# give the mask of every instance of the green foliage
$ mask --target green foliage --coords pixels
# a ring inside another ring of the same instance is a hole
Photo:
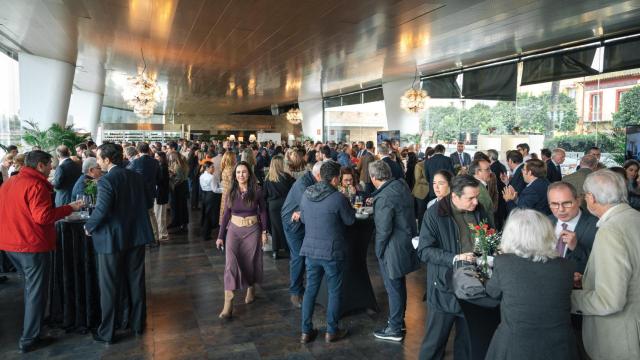
[[[563,93],[558,95],[557,111],[551,111],[555,108],[549,92],[534,96],[525,93],[519,94],[517,102],[499,102],[493,107],[483,104],[477,104],[467,109],[460,109],[452,106],[446,107],[434,107],[429,109],[428,116],[430,127],[438,139],[443,140],[458,139],[460,133],[480,133],[484,134],[493,133],[501,134],[510,133],[517,127],[521,133],[550,133],[554,131],[574,131],[578,118],[574,99]],[[548,124],[552,124],[553,128],[547,129]]]
[[[401,139],[402,141],[410,144],[414,144],[416,145],[420,144],[422,137],[422,133],[417,133],[415,134],[407,134],[401,137]]]
[[[58,145],[66,145],[74,155],[75,153],[75,146],[84,142],[89,138],[88,134],[79,135],[73,131],[72,126],[63,127],[57,124],[53,124],[48,130],[41,130],[35,122],[31,121],[24,121],[28,125],[23,128],[23,141],[29,145],[37,147],[46,152],[53,153]]]
[[[616,128],[622,128],[628,125],[635,125],[640,124],[640,86],[635,86],[621,96],[619,104],[619,108],[617,112],[613,114],[613,126]]]
[[[614,132],[612,133],[607,133],[576,135],[570,135],[556,136],[550,139],[545,140],[544,146],[550,148],[560,147],[570,152],[583,152],[593,146],[597,146],[601,148],[602,152],[613,154],[613,160],[620,164],[624,162],[625,141],[626,143],[625,134]]]

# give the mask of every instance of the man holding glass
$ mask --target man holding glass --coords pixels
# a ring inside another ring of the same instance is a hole
[[[26,154],[25,163],[19,174],[6,181],[0,190],[0,249],[5,251],[24,279],[24,300],[25,308],[23,332],[19,342],[19,350],[23,353],[31,351],[47,343],[50,339],[40,338],[41,325],[44,315],[47,293],[50,252],[56,249],[55,222],[78,210],[83,205],[79,202],[74,202],[55,208],[52,199],[53,187],[47,180],[52,168],[51,155],[45,152],[36,150]]]

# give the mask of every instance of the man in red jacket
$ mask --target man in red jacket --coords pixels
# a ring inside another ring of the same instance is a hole
[[[19,350],[24,353],[43,345],[45,341],[39,337],[46,299],[50,253],[56,246],[55,222],[70,214],[81,206],[78,201],[54,209],[52,198],[53,186],[47,181],[51,168],[51,154],[37,150],[26,154],[25,165],[17,176],[12,177],[0,187],[0,246],[0,250],[4,250],[24,278],[24,296],[25,310],[23,331],[19,344]]]

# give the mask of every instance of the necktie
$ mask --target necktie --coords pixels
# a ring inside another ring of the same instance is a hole
[[[559,255],[562,257],[564,256],[565,246],[566,246],[564,242],[562,240],[562,235],[560,235],[557,242],[556,249]],[[561,223],[562,231],[563,231],[567,229],[568,225],[567,223]]]
[[[464,163],[464,158],[462,153],[459,153],[461,167],[462,166],[466,165]]]
[[[560,177],[562,176],[561,167],[560,165],[557,165],[557,169],[558,173],[560,176]]]

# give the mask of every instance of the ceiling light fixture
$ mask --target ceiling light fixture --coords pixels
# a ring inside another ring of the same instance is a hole
[[[426,91],[415,87],[416,81],[419,85],[421,81],[417,81],[418,77],[417,63],[416,65],[416,70],[413,82],[411,88],[405,92],[401,99],[401,108],[410,113],[416,114],[420,113],[424,111],[426,106],[426,101],[429,97]]]
[[[292,108],[284,115],[286,115],[286,119],[293,125],[297,125],[301,123],[303,118],[303,114],[299,108]]]
[[[147,118],[153,115],[156,104],[162,97],[162,92],[155,78],[148,75],[146,72],[147,67],[143,52],[141,47],[141,53],[144,66],[143,71],[136,76],[130,76],[126,79],[128,83],[122,94],[123,98],[129,106],[133,108],[133,112],[140,118]]]

